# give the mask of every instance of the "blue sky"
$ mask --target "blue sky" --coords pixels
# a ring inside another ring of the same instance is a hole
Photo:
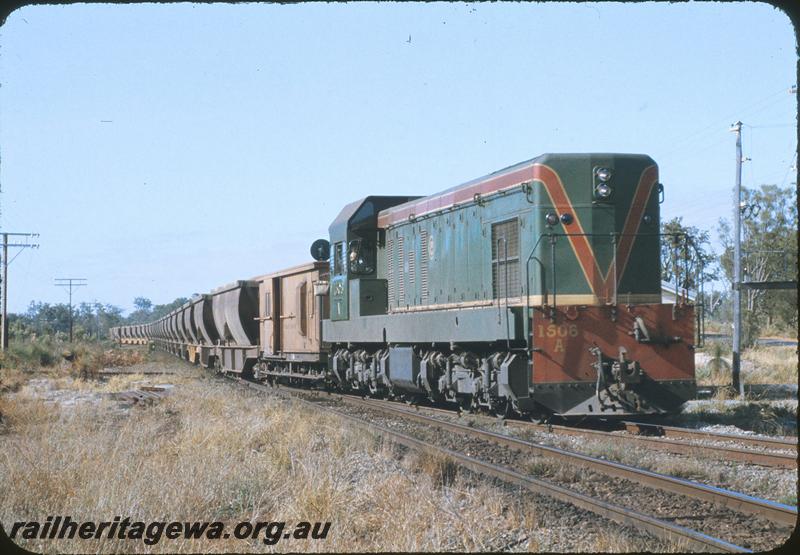
[[[41,249],[24,252],[10,266],[9,310],[23,311],[31,300],[66,302],[66,292],[52,285],[55,277],[87,277],[90,286],[76,290],[76,301],[104,301],[130,310],[136,295],[164,303],[229,282],[307,261],[310,242],[323,236],[342,205],[369,194],[429,194],[542,153],[604,151],[648,153],[658,162],[667,193],[662,215],[715,231],[719,217],[730,217],[735,158],[731,122],[744,121],[745,186],[772,183],[788,186],[795,181],[796,100],[787,90],[795,83],[795,37],[789,18],[771,6],[757,3],[623,4],[362,4],[241,5],[171,4],[31,6],[14,11],[0,30],[0,227],[5,231],[39,231]]]

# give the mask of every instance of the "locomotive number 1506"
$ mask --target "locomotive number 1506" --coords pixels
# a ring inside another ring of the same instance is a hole
[[[553,349],[554,352],[564,352],[563,339],[569,337],[578,337],[578,329],[576,324],[550,324],[548,325],[540,324],[537,326],[538,330],[538,338],[555,338],[556,340]]]

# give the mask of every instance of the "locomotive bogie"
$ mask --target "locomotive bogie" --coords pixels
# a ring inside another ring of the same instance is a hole
[[[433,402],[449,402],[494,410],[510,408],[521,412],[534,407],[528,393],[527,356],[523,353],[496,351],[481,355],[455,345],[424,348],[410,345],[391,345],[373,352],[366,349],[338,348],[331,357],[331,374],[336,384],[343,389],[378,395],[383,394],[392,397],[423,398]]]

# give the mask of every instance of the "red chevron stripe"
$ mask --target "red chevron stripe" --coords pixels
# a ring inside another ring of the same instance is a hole
[[[551,168],[542,164],[536,164],[533,168],[533,179],[542,183],[556,211],[566,209],[574,216],[574,222],[578,229],[578,233],[585,233],[584,229],[561,180],[557,173]],[[588,237],[581,235],[568,235],[568,240],[575,254],[580,266],[593,294],[598,295],[598,290],[605,286],[604,279],[597,266],[596,259]]]
[[[640,227],[648,201],[652,193],[652,190],[658,179],[657,166],[650,166],[644,170],[640,177],[634,197],[623,228],[623,235],[620,240],[617,253],[618,273],[618,283],[624,274],[632,249],[636,234]]]
[[[624,274],[641,221],[653,188],[657,180],[657,166],[650,166],[643,171],[638,182],[617,249],[617,287]],[[612,283],[613,261],[605,273],[602,273],[588,238],[584,236],[568,236],[569,241],[593,294],[600,298],[611,299],[614,284]],[[573,216],[579,233],[585,233],[580,220],[558,175],[553,169],[541,164],[535,164],[533,170],[533,179],[542,182],[555,209],[567,208]]]

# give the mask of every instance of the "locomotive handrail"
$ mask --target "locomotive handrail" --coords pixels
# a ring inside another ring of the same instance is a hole
[[[547,306],[548,302],[548,291],[546,277],[546,273],[544,265],[540,259],[534,255],[538,246],[545,234],[540,234],[529,255],[526,261],[525,299],[526,306],[525,317],[525,323],[530,316],[530,264],[531,260],[536,260],[540,268],[541,285],[540,286],[544,296],[544,302],[542,306]],[[533,331],[530,329],[526,337],[527,350],[529,357],[532,352],[533,347],[532,343]],[[555,318],[555,306],[551,313],[551,318]]]
[[[507,349],[510,349],[510,333],[508,307],[508,242],[504,234],[496,240],[496,247],[499,261],[500,243],[502,240],[504,247],[503,269],[504,279],[504,293],[506,308],[505,315],[507,338]],[[500,323],[501,302],[498,298],[498,323]],[[499,272],[499,263],[497,266]]]
[[[544,293],[544,305],[547,306],[547,275],[544,268],[544,265],[538,257],[533,256],[542,239],[545,235],[544,233],[540,233],[538,238],[534,244],[530,254],[525,262],[525,317],[527,318],[530,311],[530,285],[531,281],[530,276],[531,260],[535,260],[539,263],[539,267],[543,270],[541,272],[542,280],[542,290]]]

